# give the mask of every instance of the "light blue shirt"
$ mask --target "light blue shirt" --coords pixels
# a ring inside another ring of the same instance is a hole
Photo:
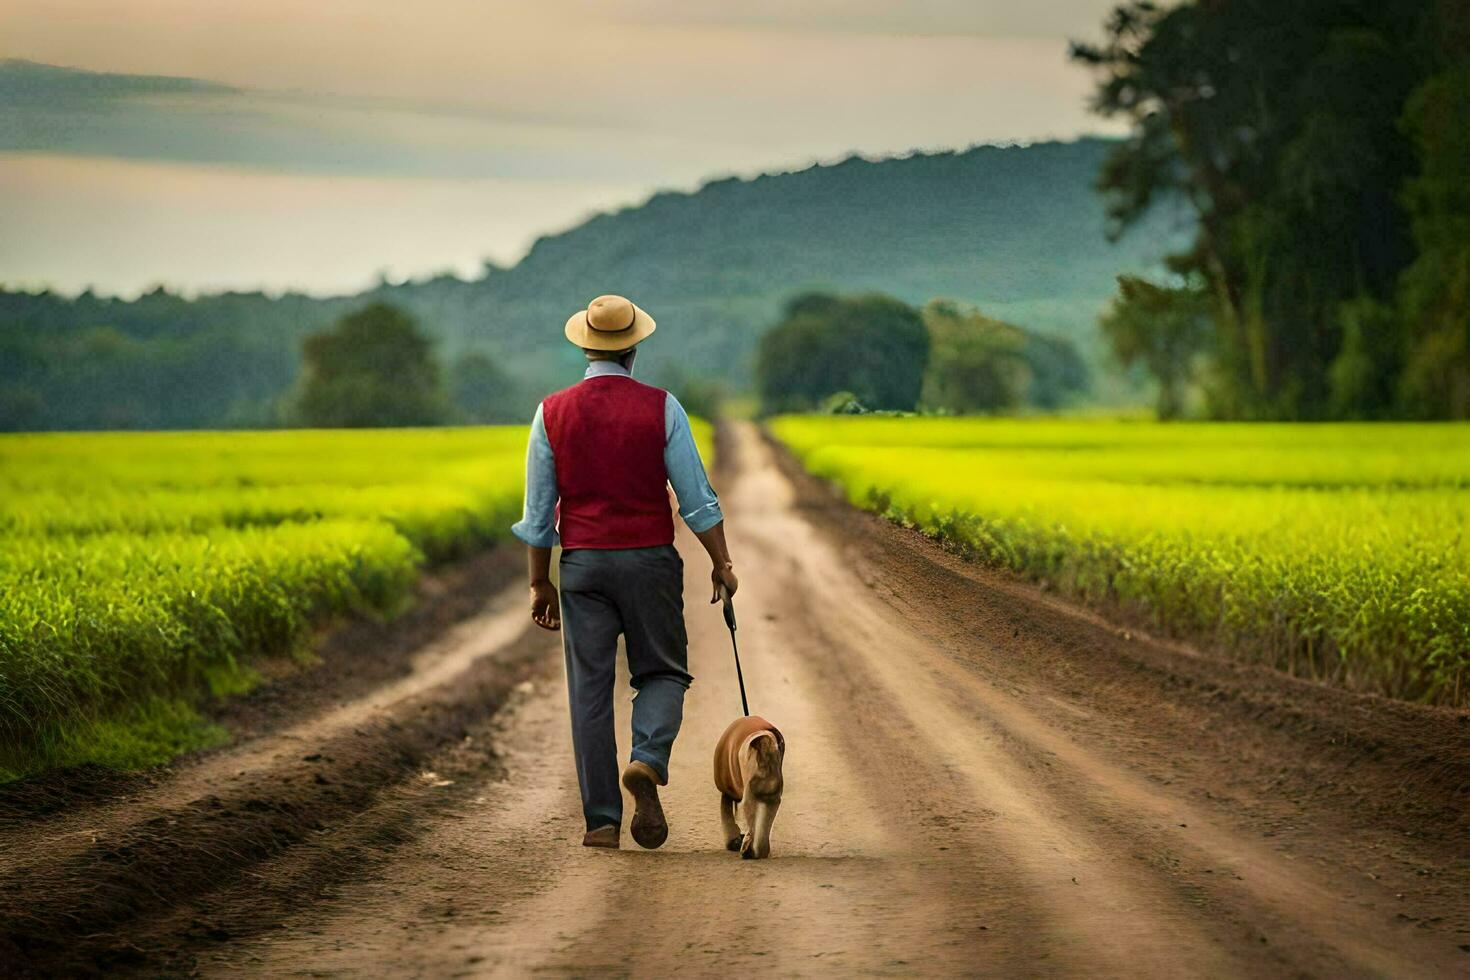
[[[679,514],[692,531],[701,532],[721,523],[723,516],[716,495],[709,482],[693,438],[687,414],[674,396],[668,393],[665,402],[665,467],[679,504]],[[512,526],[512,533],[527,545],[550,548],[559,542],[554,522],[558,497],[554,456],[545,429],[542,409],[539,405],[532,421],[527,454],[527,467],[523,519]],[[614,376],[631,377],[630,371],[615,361],[594,361],[589,364],[584,377]]]

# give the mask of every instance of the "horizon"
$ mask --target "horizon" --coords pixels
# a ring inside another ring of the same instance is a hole
[[[502,2],[467,8],[442,2],[410,13],[385,3],[327,2],[283,30],[277,0],[255,0],[223,10],[186,8],[165,0],[76,0],[63,17],[38,0],[20,0],[0,16],[0,219],[11,232],[0,245],[0,279],[8,288],[135,297],[160,284],[185,295],[230,291],[334,295],[447,273],[474,279],[485,261],[513,266],[538,238],[571,229],[596,214],[637,206],[660,191],[692,191],[712,180],[790,172],[855,156],[871,159],[1116,134],[1088,111],[1089,72],[1067,61],[1068,42],[1096,35],[1112,0],[1055,0],[1023,10],[931,0],[896,11],[875,2],[821,3],[794,10],[769,2],[729,11],[721,4],[631,0],[606,5],[554,0],[530,10]]]
[[[594,219],[639,209],[658,196],[695,196],[711,185],[734,179],[746,184],[759,179],[797,175],[812,169],[837,167],[856,159],[873,164],[947,155],[963,155],[978,149],[1019,149],[1050,144],[1072,144],[1086,140],[1109,140],[1117,137],[1100,133],[1081,133],[1072,137],[1017,141],[988,141],[957,147],[918,148],[879,155],[853,151],[832,159],[807,161],[798,165],[741,173],[712,173],[689,187],[656,187],[634,200],[591,210],[562,227],[534,232],[513,260],[499,263],[488,257],[472,270],[450,269],[431,270],[401,277],[383,276],[381,269],[368,277],[357,287],[322,291],[290,287],[190,288],[166,281],[148,282],[132,290],[112,291],[85,286],[67,289],[48,284],[13,283],[0,276],[0,292],[55,295],[72,300],[89,293],[97,299],[133,302],[155,291],[191,300],[203,297],[225,295],[259,295],[274,299],[298,295],[314,299],[348,298],[382,286],[397,287],[449,277],[465,284],[484,280],[489,264],[501,271],[511,271],[523,261],[539,241],[571,233]]]

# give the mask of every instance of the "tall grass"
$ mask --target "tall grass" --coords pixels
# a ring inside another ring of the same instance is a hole
[[[771,426],[815,474],[841,484],[851,501],[923,531],[988,564],[1005,567],[1093,604],[1148,621],[1152,626],[1300,674],[1421,701],[1470,704],[1470,425],[1163,425],[1094,421],[784,417]]]
[[[244,433],[74,434],[0,437],[0,781],[53,765],[90,762],[130,767],[162,760],[182,749],[220,737],[194,710],[203,698],[243,690],[253,681],[252,660],[302,653],[314,627],[330,616],[359,612],[386,616],[401,607],[421,566],[474,550],[503,535],[519,513],[525,440],[524,427],[470,429]]]

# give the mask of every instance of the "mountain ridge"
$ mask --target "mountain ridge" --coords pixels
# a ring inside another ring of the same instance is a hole
[[[694,376],[719,377],[735,388],[748,385],[755,343],[792,295],[812,289],[846,293],[884,292],[917,305],[937,296],[976,305],[988,315],[1073,340],[1095,364],[1103,361],[1094,321],[1112,294],[1117,273],[1148,270],[1188,239],[1187,231],[1155,218],[1115,245],[1106,239],[1104,208],[1092,185],[1113,140],[1085,139],[919,153],[877,160],[855,156],[794,171],[712,179],[693,191],[660,191],[643,203],[596,214],[564,232],[539,237],[520,261],[506,268],[487,263],[480,278],[435,277],[326,298],[232,292],[187,299],[162,290],[129,300],[0,292],[0,344],[24,348],[31,371],[0,371],[9,399],[61,405],[50,425],[89,428],[97,421],[66,409],[66,387],[56,364],[68,347],[104,327],[116,333],[103,348],[124,347],[140,379],[150,346],[167,348],[191,370],[218,377],[222,391],[197,418],[171,404],[161,413],[140,405],[140,424],[263,424],[295,377],[302,337],[358,306],[378,299],[397,304],[418,317],[447,361],[471,351],[488,352],[531,390],[557,388],[573,375],[580,356],[560,335],[565,317],[604,291],[628,294],[658,318],[662,329],[639,366],[656,383]],[[170,387],[151,382],[140,386],[171,402]],[[211,363],[210,346],[219,346],[223,360]]]
[[[1103,206],[1090,185],[1111,141],[1089,139],[925,153],[873,161],[858,156],[788,172],[712,180],[694,191],[661,191],[639,206],[600,213],[564,232],[539,238],[517,264],[463,284],[487,300],[483,320],[506,354],[534,353],[546,345],[525,339],[602,291],[626,292],[662,318],[707,317],[720,334],[733,330],[750,342],[731,346],[696,330],[691,361],[729,367],[734,353],[743,381],[755,333],[770,323],[787,297],[807,289],[886,292],[917,304],[939,296],[969,302],[1020,325],[1066,336],[1091,350],[1094,319],[1111,294],[1116,273],[1149,267],[1184,240],[1158,220],[1114,246],[1105,237]],[[379,287],[373,295],[434,311],[435,284],[431,282]],[[473,345],[472,335],[445,338]],[[988,179],[983,187],[972,186],[980,173]]]

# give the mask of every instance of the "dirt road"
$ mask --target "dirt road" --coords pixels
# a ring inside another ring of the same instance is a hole
[[[160,962],[217,975],[309,976],[632,975],[945,975],[1274,976],[1470,976],[1470,724],[1465,716],[1346,694],[1206,657],[1117,628],[1030,588],[961,563],[919,538],[847,509],[783,464],[752,426],[727,431],[720,484],[740,573],[741,646],[753,709],[777,722],[787,736],[787,789],[769,862],[742,862],[723,850],[708,756],[717,734],[740,710],[726,632],[716,608],[699,604],[708,587],[705,561],[685,538],[693,684],[665,798],[670,840],[657,852],[584,850],[558,661],[544,638],[519,634],[520,588],[514,584],[397,686],[456,689],[458,673],[512,651],[527,668],[491,723],[470,726],[413,778],[323,828],[310,861],[284,848],[172,917],[247,922],[213,930],[151,924],[132,939],[143,949],[170,936],[188,951]],[[337,860],[309,896],[294,882],[326,854]],[[334,708],[335,726],[362,724],[365,700]]]

